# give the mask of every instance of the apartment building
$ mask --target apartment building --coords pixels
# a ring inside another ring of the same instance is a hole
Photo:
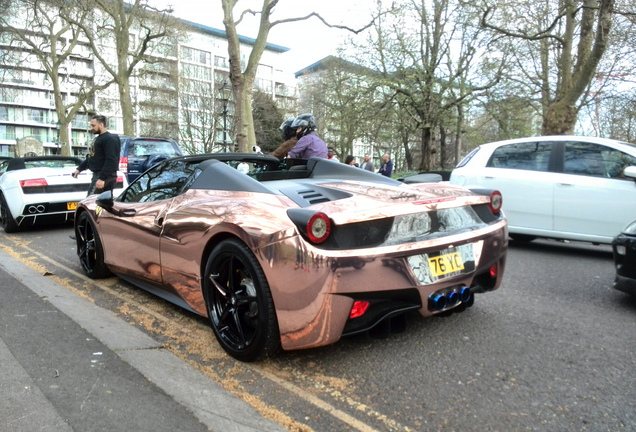
[[[129,81],[134,107],[134,127],[136,136],[162,136],[179,140],[183,139],[184,124],[188,113],[207,111],[208,117],[198,116],[199,120],[189,124],[203,130],[214,130],[216,146],[213,150],[232,149],[227,145],[232,136],[228,132],[232,125],[233,107],[228,84],[229,67],[226,31],[184,20],[177,20],[185,31],[179,41],[162,47],[160,56],[139,66],[139,73]],[[119,134],[124,133],[117,86],[111,85],[87,101],[83,110],[74,116],[68,131],[70,143],[60,143],[60,124],[55,111],[53,84],[40,63],[36,61],[24,44],[11,44],[7,34],[0,38],[0,55],[5,60],[10,53],[12,61],[3,61],[0,65],[0,156],[13,156],[16,140],[31,136],[42,142],[46,154],[58,154],[62,146],[70,145],[74,155],[85,155],[94,136],[87,131],[91,113],[104,114],[109,120],[108,129]],[[277,68],[277,57],[289,49],[283,46],[268,44],[262,56],[254,87],[269,94],[286,116],[295,114],[297,98],[293,74]],[[86,41],[75,46],[74,55],[60,69],[59,82],[65,101],[73,101],[83,85],[98,82],[106,73],[99,61],[91,56],[89,46]],[[243,62],[248,58],[255,41],[247,37],[240,37]],[[190,95],[198,99],[197,103],[188,104],[184,83],[195,84],[198,90]],[[196,139],[190,136],[192,148],[198,150]],[[210,99],[209,105],[199,103],[204,98]],[[130,36],[132,45],[136,42],[136,34]],[[224,121],[212,121],[222,116]],[[110,56],[115,60],[113,48]]]

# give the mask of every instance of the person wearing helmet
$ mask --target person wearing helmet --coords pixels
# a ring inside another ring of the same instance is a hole
[[[295,119],[291,126],[292,129],[296,129],[296,136],[299,140],[294,147],[288,152],[288,156],[292,158],[300,158],[307,159],[314,157],[328,158],[328,152],[326,143],[318,137],[315,132],[317,124],[313,114],[302,114]]]
[[[280,159],[284,158],[291,149],[295,146],[299,139],[296,136],[296,130],[291,127],[291,126],[296,119],[294,118],[289,118],[283,122],[279,128],[283,139],[283,144],[268,154],[276,157]]]

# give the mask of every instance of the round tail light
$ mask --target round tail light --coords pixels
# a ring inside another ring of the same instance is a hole
[[[493,214],[497,214],[500,212],[502,205],[502,196],[500,192],[498,191],[493,191],[490,195],[490,201],[488,205]]]
[[[315,213],[309,220],[307,224],[307,235],[312,243],[320,244],[324,242],[329,236],[331,228],[329,218],[323,213]]]

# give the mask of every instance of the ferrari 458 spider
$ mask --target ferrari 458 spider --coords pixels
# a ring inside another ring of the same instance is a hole
[[[501,196],[497,191],[469,190],[440,183],[405,184],[367,171],[324,159],[278,161],[274,157],[251,154],[218,154],[177,157],[163,162],[143,174],[115,199],[108,192],[82,200],[76,209],[75,224],[78,257],[86,274],[94,279],[112,273],[208,319],[220,345],[232,356],[245,362],[273,354],[280,348],[287,350],[319,346],[335,342],[343,336],[363,332],[391,322],[399,323],[406,312],[416,310],[424,316],[460,311],[473,304],[475,294],[498,289],[503,275],[508,240],[506,220],[500,210]]]
[[[77,203],[85,197],[91,181],[92,172],[86,171],[80,174],[77,179],[71,175],[82,160],[76,157],[54,156],[34,156],[7,159],[0,162],[0,223],[8,233],[36,224],[58,223],[72,220]],[[116,193],[120,193],[125,185],[124,175],[119,175]]]

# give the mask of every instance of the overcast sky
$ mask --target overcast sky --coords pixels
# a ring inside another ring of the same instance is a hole
[[[295,72],[329,55],[335,55],[339,44],[351,34],[343,30],[330,29],[315,18],[306,21],[282,24],[273,28],[270,33],[268,42],[287,47],[291,50],[281,56],[282,67],[289,72]],[[280,0],[273,14],[274,19],[304,16],[314,11],[318,13],[332,24],[345,25],[353,28],[362,26],[370,20],[371,10],[375,2],[367,0]],[[177,17],[224,30],[222,19],[222,11],[221,0],[148,0],[153,6],[160,7],[172,6]],[[235,17],[239,16],[240,12],[249,8],[260,11],[262,0],[240,0],[235,8]],[[258,21],[253,19],[241,24],[238,29],[239,34],[250,37],[256,37]]]

